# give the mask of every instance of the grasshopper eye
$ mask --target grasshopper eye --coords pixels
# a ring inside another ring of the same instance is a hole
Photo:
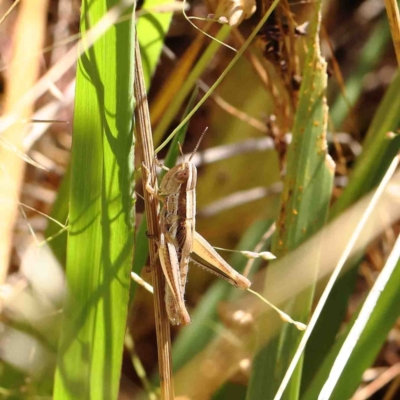
[[[188,181],[189,173],[188,169],[185,168],[177,173],[175,177],[177,181],[182,182]]]

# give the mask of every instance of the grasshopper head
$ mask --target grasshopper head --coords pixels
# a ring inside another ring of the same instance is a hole
[[[161,183],[160,188],[162,192],[166,194],[170,194],[195,189],[197,181],[197,170],[194,164],[190,162],[183,162],[170,169],[164,177]]]
[[[193,181],[195,186],[197,179],[197,170],[194,164],[190,162],[185,162],[175,167],[177,167],[178,168],[174,176],[175,180],[180,183],[183,183],[188,182],[189,187],[190,185]]]

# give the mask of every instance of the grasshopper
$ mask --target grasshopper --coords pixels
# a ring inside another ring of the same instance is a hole
[[[188,265],[190,260],[206,270],[226,280],[233,285],[243,289],[249,289],[251,282],[231,267],[195,229],[197,168],[191,161],[194,151],[189,160],[177,165],[168,171],[161,182],[158,193],[151,184],[151,175],[147,165],[141,164],[147,173],[146,190],[162,202],[159,216],[160,234],[158,245],[158,254],[166,281],[165,295],[166,307],[170,321],[173,325],[186,324],[190,323],[190,317],[185,306],[184,297],[188,271]]]

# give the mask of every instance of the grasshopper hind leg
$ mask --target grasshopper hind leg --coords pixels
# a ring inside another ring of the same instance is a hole
[[[172,325],[186,325],[190,323],[190,317],[186,309],[186,307],[182,308],[178,305],[175,298],[171,291],[169,286],[167,285],[165,289],[165,299],[166,307],[169,319]]]
[[[159,249],[159,257],[166,281],[165,297],[167,312],[170,320],[172,324],[177,325],[181,324],[185,325],[190,323],[190,317],[185,306],[184,299],[184,291],[182,290],[181,277],[179,266],[178,257],[175,246],[165,240],[164,234],[161,234],[161,237]]]

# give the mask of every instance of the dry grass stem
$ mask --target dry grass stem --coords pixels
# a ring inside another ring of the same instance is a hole
[[[266,124],[260,120],[259,120],[240,110],[228,102],[218,94],[214,92],[210,98],[222,109],[231,115],[240,120],[246,123],[256,129],[264,133],[268,133],[268,130]],[[198,85],[201,90],[206,93],[210,88],[206,83],[199,79]]]
[[[5,13],[0,19],[0,25],[4,22],[11,13],[19,3],[20,1],[21,0],[16,0],[9,8]]]
[[[162,398],[166,400],[174,399],[174,392],[172,372],[171,342],[170,335],[170,325],[164,302],[165,281],[157,254],[157,244],[153,237],[159,238],[158,213],[158,200],[148,193],[145,187],[146,179],[142,179],[149,238],[150,262],[152,269],[154,296],[155,318],[158,353],[159,370]],[[153,141],[147,97],[144,79],[138,39],[136,34],[135,43],[135,76],[134,91],[136,102],[135,114],[136,120],[136,138],[141,160],[144,162],[151,172],[153,184],[156,188],[157,183],[155,170]]]
[[[398,65],[400,68],[400,17],[398,5],[395,0],[385,0],[385,4],[388,16],[392,37],[393,42]]]
[[[260,252],[266,244],[269,239],[271,238],[274,233],[276,229],[276,225],[274,222],[270,227],[265,233],[262,237],[261,239],[254,249],[254,252]],[[249,259],[244,269],[243,274],[246,278],[249,274],[252,267],[254,263],[255,259],[253,258],[254,259]]]
[[[277,182],[267,187],[257,187],[246,190],[236,192],[224,197],[209,204],[197,212],[197,216],[204,218],[209,218],[214,216],[220,213],[248,203],[281,193],[283,186],[281,182]]]
[[[35,83],[39,75],[40,61],[39,53],[43,46],[44,36],[47,20],[48,0],[39,0],[34,2],[22,2],[19,11],[13,38],[14,47],[11,65],[11,72],[7,76],[4,111],[4,115],[14,115],[15,119],[2,134],[2,138],[18,151],[14,152],[2,146],[0,148],[1,169],[0,178],[1,208],[2,214],[0,228],[0,284],[4,283],[7,273],[12,243],[14,225],[17,214],[18,204],[18,199],[25,170],[25,160],[19,156],[18,152],[23,150],[23,142],[26,133],[24,124],[21,124],[20,120],[29,120],[33,112],[34,99],[30,99],[19,107],[19,101]]]
[[[264,86],[267,92],[275,90],[276,92],[276,88],[270,83],[267,72],[265,66],[257,56],[250,50],[246,50],[244,54],[246,58],[247,58],[260,81]],[[232,29],[232,38],[235,40],[237,47],[241,47],[245,43],[245,39],[238,29]],[[273,93],[277,95],[279,93]]]
[[[158,92],[151,104],[151,121],[154,126],[161,119],[170,103],[177,94],[178,88],[180,88],[192,70],[197,58],[203,47],[205,36],[202,34],[198,34],[196,38],[177,63],[171,74],[169,75],[168,79],[163,86]]]

